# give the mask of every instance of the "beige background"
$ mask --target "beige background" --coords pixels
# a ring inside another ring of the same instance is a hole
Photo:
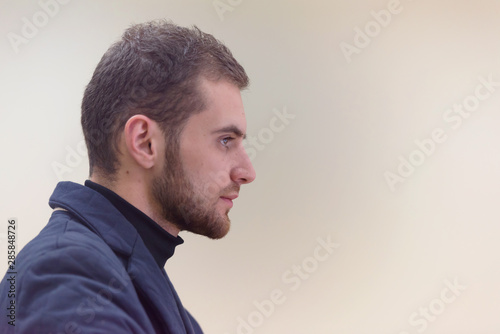
[[[257,136],[267,131],[276,109],[296,116],[253,157],[258,179],[244,188],[231,214],[233,231],[219,242],[184,233],[185,241],[166,267],[184,303],[208,333],[359,334],[445,333],[462,334],[499,333],[500,265],[499,224],[500,154],[500,87],[491,88],[493,92],[455,130],[443,117],[453,105],[471,101],[481,78],[500,82],[499,2],[491,0],[402,0],[397,7],[391,0],[278,1],[220,0],[232,9],[219,16],[211,0],[71,1],[61,7],[16,54],[7,36],[11,33],[21,34],[24,16],[30,21],[42,10],[37,1],[3,0],[0,6],[0,115],[2,151],[0,201],[2,272],[6,267],[6,226],[8,217],[19,218],[18,246],[22,247],[42,229],[51,213],[46,201],[59,179],[52,167],[58,164],[68,168],[60,179],[82,183],[87,177],[86,155],[78,147],[83,139],[79,123],[82,92],[102,54],[130,23],[166,17],[181,25],[196,25],[224,41],[247,70],[253,83],[244,96],[250,135]],[[446,137],[414,172],[391,190],[383,173],[398,173],[400,157],[418,159],[416,140],[428,139],[437,128]],[[379,32],[372,30],[369,45],[358,50],[349,63],[340,48],[342,42],[353,45],[356,27],[377,29],[372,13],[391,7],[399,10]],[[319,238],[329,238],[341,245],[321,263],[312,259]],[[254,302],[270,298],[272,291],[281,291],[281,303],[260,319]],[[294,265],[306,266],[310,272],[304,280],[290,271]],[[447,290],[446,281],[466,287],[455,294]],[[282,275],[300,282],[296,290]],[[418,313],[430,307],[429,321]],[[243,330],[240,319],[255,324]]]

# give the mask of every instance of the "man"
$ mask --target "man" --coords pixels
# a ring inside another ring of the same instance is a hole
[[[164,269],[167,259],[173,255],[175,247],[184,241],[177,235],[182,229],[216,239],[227,235],[230,224],[228,213],[242,185],[254,181],[255,172],[242,144],[247,127],[240,93],[248,84],[248,77],[228,49],[213,37],[198,30],[185,28],[163,21],[156,21],[132,26],[104,55],[97,67],[83,97],[81,121],[89,155],[90,175],[84,186],[69,182],[59,182],[48,203],[54,210],[47,226],[19,254],[16,260],[16,318],[14,327],[4,318],[0,324],[0,332],[7,333],[47,333],[202,333],[200,326],[182,305]],[[9,306],[9,285],[5,278],[0,285],[0,295],[3,311]]]

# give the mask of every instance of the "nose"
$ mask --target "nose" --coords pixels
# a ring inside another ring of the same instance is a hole
[[[241,185],[250,183],[254,181],[256,177],[256,173],[249,157],[244,148],[239,155],[236,166],[232,169],[231,176],[232,181]]]

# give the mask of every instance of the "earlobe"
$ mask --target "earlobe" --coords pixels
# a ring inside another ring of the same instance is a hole
[[[149,169],[153,167],[157,158],[157,151],[155,143],[156,135],[158,128],[155,122],[143,115],[133,115],[127,122],[124,129],[125,145],[130,158],[137,164],[145,169]]]

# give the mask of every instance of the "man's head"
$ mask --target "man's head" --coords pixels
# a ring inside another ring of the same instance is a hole
[[[155,220],[172,224],[179,230],[186,230],[216,238],[224,236],[229,228],[228,212],[241,185],[253,181],[255,173],[242,145],[246,124],[240,91],[248,85],[248,76],[226,47],[212,36],[195,28],[188,29],[163,21],[157,21],[133,26],[126,31],[121,40],[111,46],[100,61],[85,92],[82,104],[82,125],[88,149],[91,176],[107,180],[106,184],[151,216]],[[134,197],[133,191],[144,198]]]

